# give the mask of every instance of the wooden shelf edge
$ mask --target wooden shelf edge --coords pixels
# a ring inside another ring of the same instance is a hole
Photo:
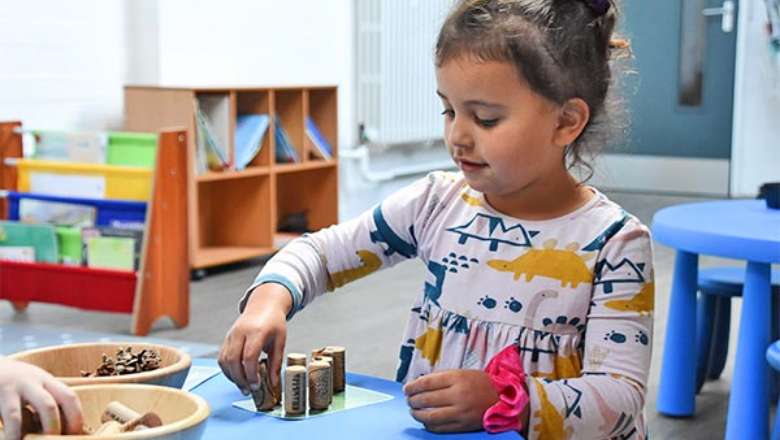
[[[280,174],[287,173],[291,173],[310,170],[333,168],[338,167],[338,160],[332,160],[327,161],[321,160],[313,160],[300,163],[284,164],[275,164],[273,168],[275,173]]]
[[[237,247],[226,246],[224,247],[206,247],[196,250],[192,265],[192,269],[202,269],[241,261],[274,253],[277,249],[273,247]]]
[[[241,171],[230,171],[216,172],[210,171],[197,176],[196,179],[199,182],[209,182],[242,178],[248,178],[260,176],[265,176],[270,174],[270,170],[269,167],[251,167]]]

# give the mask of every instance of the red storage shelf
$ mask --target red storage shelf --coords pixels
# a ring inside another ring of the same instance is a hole
[[[110,270],[42,263],[29,263],[0,260],[0,299],[23,302],[44,302],[68,305],[87,310],[132,313],[137,279],[136,272]]]

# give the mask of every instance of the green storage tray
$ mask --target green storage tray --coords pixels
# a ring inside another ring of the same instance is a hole
[[[73,227],[56,227],[56,231],[59,248],[59,256],[60,260],[63,264],[76,265],[81,265],[82,261],[82,246],[81,229]]]
[[[108,165],[117,165],[149,168],[153,168],[155,162],[157,146],[157,135],[152,133],[110,132],[109,131],[108,136],[107,158],[106,159]]]

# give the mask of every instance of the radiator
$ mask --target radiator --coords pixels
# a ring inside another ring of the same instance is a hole
[[[443,127],[442,106],[435,92],[434,45],[439,28],[454,0],[356,0],[356,45],[357,121],[361,129],[361,139],[371,144],[394,144],[416,142],[443,138]]]

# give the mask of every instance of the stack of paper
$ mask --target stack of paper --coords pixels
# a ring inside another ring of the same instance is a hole
[[[228,134],[229,126],[229,102],[228,95],[221,95],[203,95],[195,98],[195,103],[197,154],[197,171],[201,173],[207,170],[221,171],[230,167],[230,158],[227,148],[229,140]]]
[[[292,144],[286,132],[282,126],[279,117],[274,117],[275,131],[275,143],[276,141],[275,155],[277,163],[294,163],[300,160],[296,149]]]
[[[237,117],[235,136],[235,166],[236,170],[243,170],[255,158],[262,148],[262,139],[269,125],[269,116],[266,114],[244,114]]]
[[[321,133],[312,119],[307,116],[305,122],[305,128],[306,134],[313,146],[312,153],[321,159],[328,160],[332,159],[333,155],[332,147]]]

